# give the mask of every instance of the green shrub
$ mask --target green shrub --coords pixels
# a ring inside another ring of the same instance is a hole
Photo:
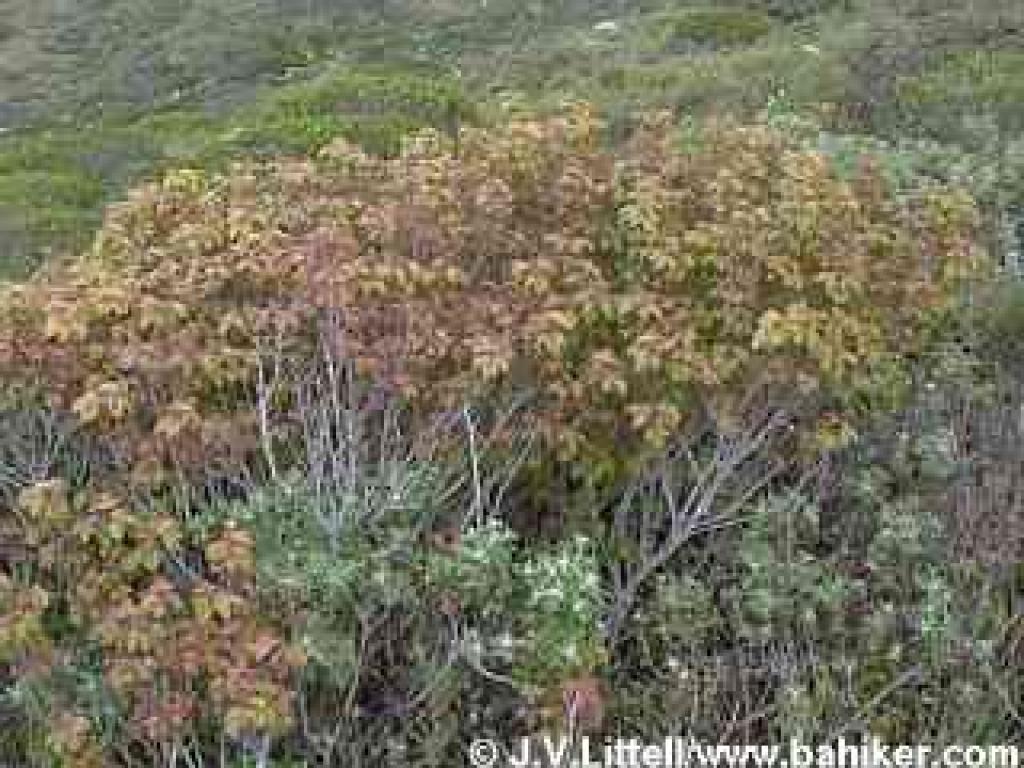
[[[913,115],[913,126],[933,136],[961,141],[969,146],[977,147],[978,139],[971,123],[986,115],[991,116],[998,129],[1011,136],[1024,132],[1024,64],[1024,54],[1013,50],[985,51],[971,50],[950,55],[934,67],[901,83],[898,96],[901,105]]]
[[[658,38],[663,50],[683,50],[695,46],[706,46],[713,49],[751,44],[771,32],[773,27],[771,18],[758,12],[737,9],[708,7],[679,10],[656,15],[651,21],[652,34]]]
[[[112,112],[105,117],[73,128],[61,124],[49,130],[0,137],[0,226],[5,236],[0,241],[0,277],[20,277],[32,271],[48,253],[79,250],[102,219],[102,206],[124,190],[125,185],[172,167],[224,168],[230,159],[249,154],[311,153],[340,135],[377,153],[396,153],[403,137],[427,126],[450,131],[474,116],[457,81],[447,76],[402,71],[329,69],[309,80],[259,90],[240,106],[219,113],[181,105],[141,114]]]
[[[426,486],[401,501],[367,509],[361,523],[336,536],[328,533],[314,513],[318,500],[303,489],[299,486],[262,490],[245,502],[217,508],[196,523],[232,519],[253,533],[259,600],[268,612],[289,617],[294,639],[302,646],[308,659],[302,693],[313,709],[306,723],[307,735],[360,724],[361,719],[387,708],[425,724],[450,716],[451,700],[497,681],[528,710],[565,683],[600,668],[605,659],[598,621],[602,609],[597,566],[589,547],[581,540],[567,542],[548,552],[529,551],[512,531],[496,519],[435,533],[431,528],[439,489]],[[420,736],[408,722],[400,737],[412,749]],[[476,720],[476,726],[506,730],[516,724]],[[454,734],[443,748],[448,754],[462,747]],[[417,472],[412,464],[394,470]]]
[[[853,0],[739,0],[739,4],[745,7],[754,9],[788,21],[796,21],[814,15],[837,9],[849,11],[853,9]]]

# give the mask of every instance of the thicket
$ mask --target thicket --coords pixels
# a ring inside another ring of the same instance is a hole
[[[871,155],[846,165],[775,126],[709,120],[681,131],[668,116],[651,116],[620,150],[606,148],[596,116],[583,105],[550,119],[413,136],[395,157],[371,156],[344,140],[325,145],[315,157],[240,163],[224,174],[173,171],[109,210],[91,251],[4,288],[0,301],[0,378],[7,425],[0,447],[0,709],[11,759],[58,765],[198,765],[233,759],[301,761],[311,765],[450,764],[474,735],[509,737],[556,725],[750,742],[877,733],[894,742],[973,742],[1019,737],[1019,539],[1012,505],[981,498],[954,479],[976,471],[1016,489],[1010,456],[980,458],[969,434],[994,414],[1008,446],[1017,434],[976,384],[1008,397],[1004,370],[982,363],[986,338],[962,338],[968,307],[984,305],[989,265],[980,243],[981,216],[968,194],[923,176],[897,187]],[[979,518],[1006,526],[995,540],[977,535]]]

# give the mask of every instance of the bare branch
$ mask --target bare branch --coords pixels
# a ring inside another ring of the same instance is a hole
[[[614,601],[604,629],[611,644],[617,641],[624,622],[632,611],[642,586],[671,560],[695,536],[736,524],[741,513],[783,470],[785,465],[778,458],[770,462],[766,454],[771,441],[781,433],[788,419],[780,409],[760,414],[750,426],[736,434],[698,432],[690,435],[684,445],[657,462],[650,472],[625,490],[615,512],[615,524],[620,537],[633,542],[641,554],[636,562],[624,563],[613,575]],[[713,454],[702,464],[693,457],[703,440],[714,439]],[[677,473],[693,479],[689,485],[676,479]],[[658,514],[645,514],[652,506]],[[638,526],[633,519],[639,514],[641,518]]]

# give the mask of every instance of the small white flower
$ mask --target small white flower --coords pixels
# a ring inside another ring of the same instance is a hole
[[[563,650],[563,657],[568,663],[572,664],[579,661],[579,652],[575,643],[569,643]]]

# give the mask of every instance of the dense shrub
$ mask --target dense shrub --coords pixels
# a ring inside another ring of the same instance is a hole
[[[85,473],[57,452],[33,471],[15,474],[1,496],[0,664],[15,681],[27,751],[97,764],[115,748],[173,764],[180,748],[208,754],[212,731],[265,761],[275,743],[343,759],[324,722],[358,733],[366,712],[376,724],[417,710],[423,740],[444,754],[465,735],[456,702],[492,684],[517,690],[523,729],[570,700],[598,728],[605,699],[597,677],[615,652],[620,663],[636,658],[631,621],[664,598],[651,584],[716,530],[730,527],[802,458],[843,446],[863,417],[897,404],[912,371],[909,361],[949,316],[964,282],[984,266],[972,201],[944,185],[894,188],[868,157],[845,169],[775,128],[711,122],[678,131],[662,116],[643,123],[620,153],[604,148],[594,114],[580,106],[557,118],[415,137],[395,157],[371,157],[342,141],[327,145],[317,158],[237,165],[227,175],[175,172],[110,209],[92,251],[4,289],[0,302],[0,371],[4,403],[20,414],[47,408],[71,431],[102,446]],[[800,634],[841,624],[850,587],[802,521],[799,536],[780,531],[770,503],[723,551],[731,583],[719,589],[694,577],[681,583],[695,610],[723,597],[732,638],[758,645],[776,630],[794,654]],[[522,485],[527,461],[538,483],[566,468],[587,503],[588,534],[531,553],[506,526],[505,491]],[[458,435],[427,433],[428,454],[395,450],[395,436],[454,416]],[[527,393],[530,419],[513,429],[492,415],[507,396]],[[508,471],[494,483],[477,441],[485,436]],[[688,639],[696,648],[722,630],[698,617]],[[665,468],[639,492],[618,492],[652,464]],[[752,402],[772,414],[747,435],[740,426]],[[539,435],[538,452],[528,456],[515,447],[520,428]],[[479,430],[466,404],[480,395],[488,428]],[[619,502],[612,536],[595,519]],[[39,741],[45,723],[61,723],[50,742]],[[614,573],[610,600],[596,575]],[[812,717],[799,696],[791,717]],[[369,387],[364,399],[348,400],[357,383]],[[487,715],[511,728],[506,709]]]
[[[973,144],[976,138],[970,135],[970,123],[984,115],[997,125],[1001,123],[1015,132],[1019,132],[1019,115],[1013,116],[1020,98],[1014,91],[1019,80],[1020,58],[1015,52],[998,52],[984,53],[973,51],[947,55],[925,70],[905,79],[899,84],[897,97],[902,106],[920,124],[918,128],[934,135],[952,136],[966,144]],[[1014,116],[1018,125],[1012,124]]]
[[[726,8],[690,8],[656,15],[651,22],[655,36],[659,37],[663,47],[669,50],[686,50],[695,46],[706,46],[716,48],[750,44],[769,33],[773,27],[771,18],[757,12]]]
[[[835,9],[852,10],[852,0],[740,0],[741,5],[771,14],[787,20],[798,20],[819,13]]]
[[[971,238],[976,218],[967,198],[937,186],[907,198],[893,196],[869,160],[849,182],[819,153],[800,149],[769,128],[708,124],[690,151],[679,149],[670,127],[656,121],[642,129],[620,159],[600,147],[594,117],[579,111],[548,122],[518,122],[496,131],[467,130],[455,145],[435,134],[422,135],[394,159],[369,158],[346,144],[333,145],[320,159],[241,167],[226,177],[183,171],[138,191],[133,201],[112,208],[91,254],[5,291],[0,365],[12,384],[45,382],[43,395],[75,411],[82,421],[116,437],[141,471],[202,464],[210,471],[213,455],[237,461],[253,439],[253,420],[235,410],[268,345],[300,346],[317,310],[343,310],[345,354],[415,398],[457,404],[471,391],[502,384],[536,389],[549,442],[566,457],[586,455],[606,464],[629,442],[654,446],[707,405],[721,411],[758,380],[818,392],[858,408],[899,389],[902,356],[914,348],[916,334],[981,260]]]
[[[1019,441],[1020,385],[997,375],[974,346],[949,345],[917,367],[918,383],[906,410],[880,421],[850,448],[826,457],[825,483],[768,494],[746,511],[742,526],[691,543],[653,579],[627,630],[611,674],[619,691],[613,717],[652,739],[664,731],[689,733],[699,740],[773,741],[794,738],[822,743],[843,734],[847,740],[875,736],[889,741],[924,740],[936,745],[967,743],[1018,743],[1020,736],[1013,710],[1021,689],[1019,612],[1008,596],[1018,591],[1021,532],[1019,459],[1008,446]]]
[[[26,476],[11,477],[22,489],[1,520],[5,570],[0,572],[0,666],[13,678],[2,699],[19,717],[15,755],[76,765],[102,765],[114,753],[172,766],[177,759],[204,760],[211,754],[210,732],[230,741],[232,752],[265,760],[279,744],[326,764],[372,762],[394,741],[421,747],[429,740],[444,759],[454,759],[471,735],[459,699],[472,700],[479,726],[527,729],[539,720],[557,721],[563,686],[586,685],[606,654],[598,625],[603,603],[595,547],[582,536],[532,550],[503,521],[502,495],[522,461],[508,452],[518,428],[506,419],[490,426],[467,414],[407,438],[394,400],[372,388],[353,396],[356,381],[332,377],[342,360],[333,358],[321,368],[289,380],[290,404],[262,426],[265,438],[301,425],[297,441],[268,443],[273,477],[237,498],[214,493],[172,507],[168,495],[154,495],[137,505],[98,490],[100,473],[87,486]],[[63,472],[50,462],[39,469],[47,476]]]
[[[73,493],[62,480],[53,480],[26,487],[14,509],[6,511],[2,534],[9,549],[4,558],[13,575],[0,580],[4,613],[0,626],[1,659],[15,675],[17,700],[41,697],[35,733],[57,726],[47,740],[29,749],[40,760],[46,752],[77,765],[103,765],[103,750],[114,740],[157,761],[169,761],[170,751],[203,721],[219,723],[237,738],[276,732],[289,725],[292,714],[292,675],[304,662],[298,650],[286,645],[275,622],[260,615],[258,604],[252,600],[250,538],[229,523],[202,540],[184,538],[179,521],[167,512],[135,510],[128,501],[98,490]],[[70,680],[98,663],[100,673],[92,692],[107,701],[103,709],[120,714],[116,734],[104,733],[89,722],[88,697]],[[202,573],[193,565],[197,552],[202,560]],[[70,732],[58,724],[67,720]]]
[[[38,276],[0,286],[0,764],[36,766],[439,766],[465,763],[465,745],[483,735],[507,744],[563,727],[607,738],[689,736],[708,742],[776,742],[1023,743],[1024,386],[1024,293],[1018,283],[1024,239],[1024,5],[1018,0],[561,0],[557,1],[223,0],[219,4],[88,0],[59,9],[17,0],[0,26],[1,82],[0,151],[0,274],[26,274],[49,255]],[[75,259],[54,259],[100,226],[101,206],[142,177],[151,181],[108,210],[93,248]],[[986,251],[1008,270],[998,281],[975,281]],[[566,95],[600,103],[607,127],[585,107],[555,111]],[[539,109],[557,116],[465,129]],[[635,111],[667,107],[677,114],[637,121]]]

